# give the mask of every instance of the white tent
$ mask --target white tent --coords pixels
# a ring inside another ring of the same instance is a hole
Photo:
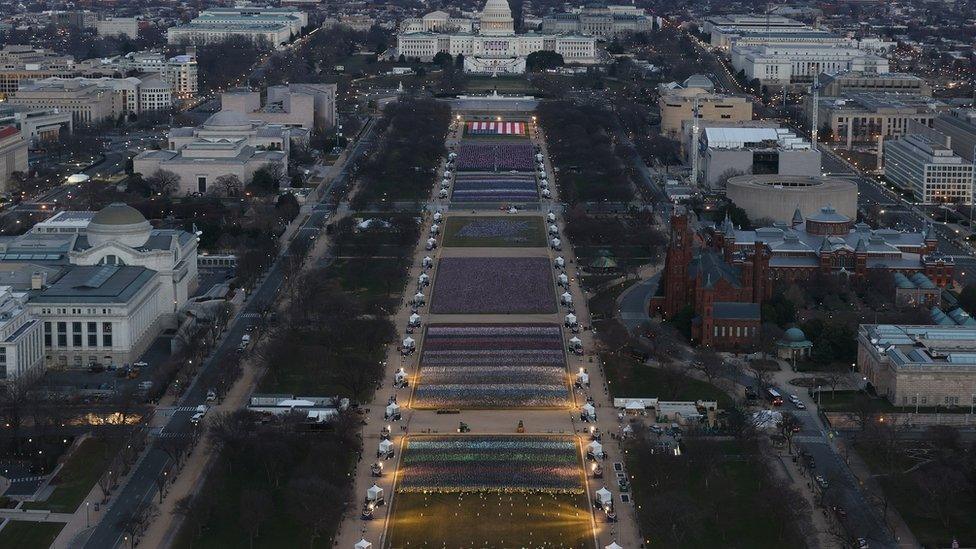
[[[396,416],[396,415],[400,413],[400,406],[395,402],[391,402],[393,403],[388,404],[386,408],[386,418],[392,418]]]
[[[370,549],[372,548],[372,544],[368,541],[364,539],[361,539],[360,541],[355,544],[354,549]]]
[[[450,184],[450,182],[448,179],[444,179],[441,183],[441,187],[442,189],[446,189],[449,188]]]
[[[561,245],[561,241],[557,238],[553,238],[550,243],[552,248],[558,249]]]
[[[439,224],[435,223],[431,225],[430,230],[431,234],[438,234],[440,229]]]
[[[433,260],[430,256],[426,256],[422,261],[422,265],[425,267],[429,267],[433,265]]]
[[[547,221],[551,222],[555,222],[556,218],[555,214],[553,212],[549,212],[547,216]]]
[[[585,403],[582,408],[582,414],[587,417],[595,417],[596,411],[594,406],[589,403]]]
[[[570,345],[574,348],[578,348],[582,346],[582,342],[580,338],[576,337],[574,337],[569,340]]]
[[[577,375],[577,379],[580,384],[585,385],[589,383],[589,378],[588,373],[582,372]]]
[[[439,212],[435,212],[433,215],[433,220],[436,222],[440,222],[442,218],[442,214]]]
[[[560,273],[557,278],[559,284],[563,285],[567,285],[569,280],[567,275],[564,273]]]
[[[387,454],[393,450],[393,444],[389,439],[385,439],[380,441],[378,446],[380,455],[384,455]]]
[[[623,549],[623,547],[614,541],[610,545],[606,546],[605,545],[605,549]]]
[[[548,227],[548,232],[553,235],[558,234],[558,229],[557,225],[551,223]]]
[[[536,160],[540,162],[543,161],[544,156],[540,153],[537,153],[536,156]]]
[[[419,326],[420,324],[421,318],[419,314],[415,313],[413,313],[409,318],[409,324],[412,326]]]
[[[547,189],[543,189],[541,193],[544,198],[548,198],[551,196],[551,192]]]
[[[577,324],[577,319],[576,315],[570,313],[566,315],[565,320],[566,325],[571,326],[575,326],[573,325]]]
[[[425,273],[421,273],[418,277],[418,283],[422,285],[427,285],[429,282],[429,277],[430,276]]]
[[[451,159],[453,159],[457,157],[457,153],[455,152],[450,152],[448,156]]]
[[[377,501],[383,498],[383,489],[374,483],[372,487],[368,488],[366,498],[367,501]]]
[[[412,337],[407,337],[403,339],[403,347],[409,349],[414,347],[415,345],[415,341]]]
[[[407,375],[406,371],[402,368],[400,368],[395,374],[396,381],[398,382],[402,382],[406,380],[407,376]]]
[[[565,261],[563,257],[560,256],[555,258],[554,262],[556,267],[560,268],[564,267],[565,263]]]
[[[640,411],[645,409],[644,405],[641,401],[635,400],[631,400],[626,404],[625,409],[631,411]]]
[[[572,295],[567,292],[563,292],[565,293],[561,295],[561,299],[564,304],[571,304],[572,302]]]
[[[539,187],[544,190],[548,189],[549,186],[547,181],[545,180],[541,180],[539,183]]]
[[[517,213],[518,211],[518,209],[514,206],[512,206],[508,211],[508,213],[513,214]]]
[[[447,198],[449,194],[447,190],[445,189],[441,189],[438,196],[440,197],[438,198]]]
[[[436,248],[437,243],[436,239],[432,238],[429,238],[426,243],[428,249],[432,249]]]
[[[602,445],[597,441],[591,441],[587,447],[587,451],[597,458],[603,455]]]
[[[610,505],[612,502],[612,494],[605,486],[599,490],[596,491],[597,501],[602,505]]]
[[[445,178],[449,177],[451,176],[451,172],[449,170],[445,170],[444,174],[443,174]]]
[[[421,292],[417,292],[414,297],[414,304],[423,304],[425,301],[425,295]]]

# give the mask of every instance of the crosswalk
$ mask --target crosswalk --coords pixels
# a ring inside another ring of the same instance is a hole
[[[11,483],[26,482],[35,482],[44,480],[47,477],[42,475],[43,476],[34,476],[15,478],[8,479]]]

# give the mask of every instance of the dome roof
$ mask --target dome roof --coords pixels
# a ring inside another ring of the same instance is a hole
[[[800,328],[792,327],[785,331],[783,339],[785,341],[793,343],[801,343],[806,341],[806,337],[804,333]]]
[[[212,115],[205,121],[204,126],[211,127],[232,127],[249,126],[251,123],[250,118],[241,112],[222,110]]]
[[[124,203],[112,203],[96,213],[91,220],[91,224],[116,226],[123,225],[132,225],[145,223],[147,220],[139,211]]]

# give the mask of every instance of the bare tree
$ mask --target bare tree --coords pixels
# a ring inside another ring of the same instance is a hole
[[[706,348],[698,348],[695,353],[695,360],[692,367],[704,375],[708,382],[714,384],[715,380],[727,373],[728,369],[723,357],[713,350]]]
[[[253,547],[254,538],[260,537],[260,528],[271,516],[274,507],[273,501],[269,493],[265,490],[243,489],[240,495],[240,507],[239,524],[248,534],[250,547]]]
[[[798,432],[802,425],[798,418],[792,412],[782,412],[782,418],[778,426],[781,434],[787,440],[788,446],[788,453],[792,454],[792,442],[794,435]]]
[[[180,177],[175,173],[167,170],[157,169],[146,181],[154,195],[168,197],[175,195],[179,191],[180,185]]]
[[[218,196],[229,197],[235,197],[240,196],[244,186],[243,183],[237,175],[233,174],[228,174],[217,177],[210,190]]]

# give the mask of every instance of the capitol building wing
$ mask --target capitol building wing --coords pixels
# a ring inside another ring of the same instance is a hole
[[[431,61],[437,53],[444,52],[454,57],[462,55],[464,59],[464,71],[471,73],[524,73],[526,68],[526,56],[537,51],[553,51],[560,54],[567,64],[594,64],[598,62],[595,37],[569,34],[516,34],[511,10],[506,0],[487,0],[478,22],[478,29],[473,31],[475,24],[466,24],[458,20],[448,20],[443,13],[444,24],[440,24],[436,12],[416,21],[405,21],[398,39],[398,53],[406,58],[417,58],[425,62]],[[473,30],[469,32],[453,30],[459,28]]]

